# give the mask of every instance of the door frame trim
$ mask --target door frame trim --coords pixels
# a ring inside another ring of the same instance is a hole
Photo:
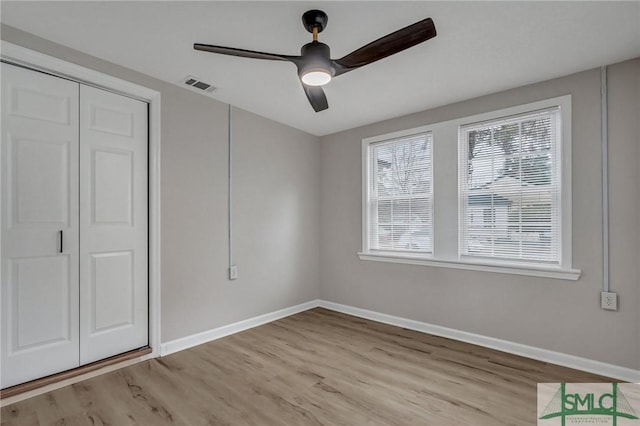
[[[88,68],[8,42],[0,39],[0,59],[10,63],[50,74],[147,102],[149,106],[148,126],[149,130],[148,169],[148,204],[149,233],[148,237],[149,285],[149,342],[152,352],[139,360],[143,360],[160,356],[161,334],[161,269],[160,265],[161,257],[161,197],[161,92]]]

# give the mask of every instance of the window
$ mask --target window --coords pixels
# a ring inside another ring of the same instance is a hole
[[[460,254],[464,256],[555,264],[560,264],[560,213],[561,209],[560,152],[561,140],[559,107],[555,107],[526,114],[475,124],[461,126],[459,134],[460,150],[459,182],[460,208]]]
[[[367,207],[365,234],[365,244],[368,250],[394,252],[417,253],[431,253],[433,245],[432,238],[432,179],[431,132],[422,132],[383,140],[367,141],[365,145],[366,152],[367,188],[365,200]]]
[[[402,263],[471,270],[577,280],[581,272],[571,267],[571,96],[560,97],[437,123],[415,129],[367,138],[362,141],[363,167],[363,207],[362,251],[358,253],[360,260]]]

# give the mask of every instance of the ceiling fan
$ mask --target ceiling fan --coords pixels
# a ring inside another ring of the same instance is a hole
[[[302,46],[300,56],[283,55],[219,46],[195,43],[193,49],[214,53],[257,59],[289,61],[296,65],[302,85],[312,107],[317,112],[327,109],[328,105],[325,94],[321,86],[327,84],[332,78],[400,52],[436,36],[435,26],[431,18],[427,18],[382,37],[354,51],[339,59],[331,59],[329,46],[318,41],[318,34],[326,28],[328,19],[327,15],[321,10],[309,10],[302,15],[303,26],[313,35],[313,41]]]

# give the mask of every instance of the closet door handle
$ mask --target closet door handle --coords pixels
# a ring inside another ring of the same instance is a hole
[[[63,253],[63,230],[60,230],[59,233],[59,253]]]

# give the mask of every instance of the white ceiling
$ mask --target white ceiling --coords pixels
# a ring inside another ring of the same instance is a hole
[[[2,22],[75,49],[176,84],[190,73],[219,87],[208,96],[317,135],[322,135],[474,97],[640,56],[640,2],[523,2],[455,2],[397,1],[269,2],[159,1],[123,2],[81,1],[61,2],[1,1]],[[331,46],[333,58],[338,58],[375,39],[427,17],[434,19],[438,36],[420,45],[337,78],[325,87],[330,109],[319,113],[314,112],[303,93],[293,64],[231,57],[194,51],[191,46],[196,42],[285,54],[298,54],[301,46],[310,41],[310,35],[301,25],[301,14],[314,7],[323,10],[329,15],[328,26],[319,39]]]

